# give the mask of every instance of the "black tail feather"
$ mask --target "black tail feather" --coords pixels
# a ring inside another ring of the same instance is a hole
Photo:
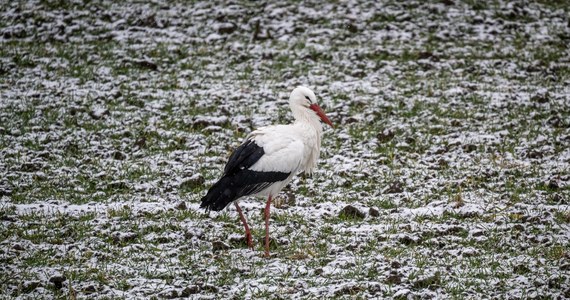
[[[205,208],[209,210],[219,211],[225,208],[230,203],[238,198],[238,196],[234,190],[230,188],[232,180],[231,177],[224,176],[208,190],[208,193],[201,199],[201,203],[200,208]]]

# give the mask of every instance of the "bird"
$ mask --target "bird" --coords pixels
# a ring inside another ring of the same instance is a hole
[[[289,99],[289,105],[294,119],[293,123],[286,125],[275,125],[262,127],[249,133],[239,147],[232,152],[224,168],[221,178],[210,187],[206,194],[201,200],[200,208],[216,211],[220,211],[233,202],[245,229],[246,242],[248,247],[253,250],[253,245],[251,233],[247,220],[238,203],[239,199],[246,196],[260,196],[267,197],[264,213],[265,223],[265,257],[269,257],[269,221],[271,201],[298,173],[303,172],[309,176],[315,169],[320,152],[323,129],[321,121],[334,128],[333,124],[319,105],[313,91],[307,87],[299,86],[292,90]]]

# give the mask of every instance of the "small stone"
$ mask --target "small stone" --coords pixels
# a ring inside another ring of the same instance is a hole
[[[113,96],[112,94],[113,98],[117,99],[123,96],[122,92],[120,90],[116,90],[113,94]]]
[[[416,139],[413,137],[409,136],[405,138],[405,142],[408,144],[414,144],[416,143]]]
[[[95,286],[94,285],[90,285],[88,286],[83,289],[83,293],[87,294],[91,294],[97,292],[97,290]]]
[[[158,65],[155,63],[149,60],[134,60],[133,63],[141,68],[149,69],[153,71],[155,71],[158,69]]]
[[[14,244],[12,248],[15,250],[20,251],[24,250],[24,247],[19,244]]]
[[[474,231],[470,234],[474,237],[477,237],[482,236],[486,233],[485,232],[481,230],[477,230],[475,231]]]
[[[477,150],[477,146],[473,144],[465,144],[467,145],[463,145],[462,148],[464,152],[469,153],[474,151]]]
[[[186,210],[187,208],[186,202],[185,201],[181,201],[177,204],[176,204],[175,208],[179,210]]]
[[[413,245],[418,244],[419,240],[418,238],[414,238],[408,235],[405,235],[398,238],[398,242],[405,245]]]
[[[380,213],[379,215],[379,210],[375,208],[371,208],[373,207],[369,208],[369,215],[373,217],[379,217]]]
[[[113,159],[118,160],[125,160],[127,158],[126,154],[120,151],[114,151],[112,155]]]
[[[50,277],[49,282],[53,284],[57,289],[61,289],[63,285],[63,281],[64,283],[66,281],[66,277],[64,275],[58,274],[56,275],[52,275],[54,276]]]
[[[229,22],[227,23],[223,23],[218,26],[218,30],[217,28],[219,34],[230,34],[234,32],[237,28],[237,26],[235,23]]]
[[[401,263],[397,261],[392,261],[391,263],[391,267],[395,269],[399,269],[401,267]]]
[[[351,124],[356,123],[361,121],[360,119],[353,116],[350,116],[345,119],[344,118],[344,123],[347,124]],[[359,77],[357,76],[356,76],[354,77]]]
[[[193,286],[188,286],[183,289],[179,294],[182,298],[188,297],[191,295],[196,294],[200,292],[200,290],[199,286],[195,285],[191,285]]]
[[[384,193],[389,194],[401,193],[404,191],[403,187],[403,183],[399,181],[395,181],[391,183],[389,187],[385,189]]]
[[[215,241],[213,242],[212,243],[212,251],[215,252],[226,250],[230,249],[231,248],[228,244],[221,241]]]
[[[345,217],[362,219],[365,218],[365,214],[355,207],[351,205],[348,205],[342,209],[339,214],[339,217]]]
[[[357,25],[352,23],[347,23],[345,26],[348,31],[352,33],[357,33],[359,30]]]
[[[539,159],[543,157],[543,153],[539,151],[533,150],[532,150],[527,153],[527,158],[535,159]]]
[[[462,123],[458,120],[455,119],[451,121],[450,124],[452,126],[457,127],[461,127],[462,125]]]

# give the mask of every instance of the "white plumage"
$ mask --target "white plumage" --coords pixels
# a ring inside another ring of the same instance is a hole
[[[289,125],[279,125],[263,127],[250,133],[240,147],[235,150],[230,157],[221,179],[211,187],[206,196],[202,198],[201,207],[214,210],[221,210],[230,203],[244,196],[253,195],[268,196],[265,212],[266,222],[266,256],[269,256],[269,233],[268,224],[271,199],[279,193],[283,187],[287,185],[296,174],[302,171],[311,174],[316,166],[320,151],[322,133],[323,131],[321,121],[333,126],[316,102],[316,96],[311,90],[305,87],[297,87],[291,94],[289,103],[295,122]],[[234,202],[245,228],[248,246],[252,247],[251,235],[245,218],[238,204]]]
[[[285,186],[292,180],[293,176],[303,169],[305,157],[306,157],[305,149],[305,145],[300,137],[292,130],[291,126],[287,126],[281,125],[262,128],[252,132],[249,138],[264,150],[264,155],[253,165],[248,170],[263,172],[278,172],[289,173],[289,176],[284,180],[275,182],[265,189],[253,195],[266,196],[276,196],[281,190]]]

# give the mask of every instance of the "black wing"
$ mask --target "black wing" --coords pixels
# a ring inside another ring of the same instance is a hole
[[[254,140],[246,140],[243,144],[238,147],[231,155],[224,169],[224,175],[231,175],[242,170],[247,169],[257,162],[264,154],[264,151],[263,147],[258,146]]]
[[[224,174],[220,180],[213,185],[202,199],[201,208],[211,209],[217,211],[221,210],[233,201],[241,197],[257,193],[268,187],[272,184],[276,182],[285,180],[291,173],[289,172],[265,172],[249,170],[249,168],[259,160],[264,154],[263,147],[258,146],[253,140],[247,140],[234,151],[224,169]]]

